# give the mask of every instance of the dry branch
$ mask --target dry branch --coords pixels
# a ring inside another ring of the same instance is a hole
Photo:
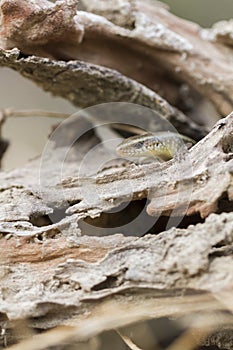
[[[166,101],[154,92],[142,85],[122,75],[118,72],[113,70],[88,63],[77,61],[68,62],[51,60],[32,56],[28,58],[20,58],[20,52],[16,49],[9,51],[0,50],[0,66],[6,66],[20,72],[23,76],[32,80],[45,90],[51,92],[55,95],[65,98],[80,107],[86,107],[108,102],[127,102],[137,104],[151,108],[159,115],[171,122],[178,131],[191,137],[198,140],[206,134],[206,129],[188,119],[184,114],[173,107]],[[143,126],[148,129],[148,124]]]
[[[82,179],[81,186],[85,186],[83,192],[77,184],[77,179],[71,177],[72,172],[77,165],[77,159],[68,163],[64,174],[68,176],[62,183],[56,183],[56,174],[53,175],[55,160],[59,158],[56,153],[60,148],[53,150],[54,160],[49,156],[48,171],[52,177],[53,187],[48,183],[44,190],[49,195],[50,205],[42,200],[38,187],[36,161],[29,163],[26,168],[15,170],[7,174],[1,173],[1,241],[1,283],[2,289],[0,311],[10,319],[37,316],[40,327],[47,327],[61,322],[72,315],[82,313],[84,309],[89,310],[104,297],[116,295],[132,289],[136,296],[144,288],[152,291],[153,298],[181,291],[209,292],[214,293],[231,288],[233,282],[231,249],[233,238],[232,214],[211,215],[203,224],[191,226],[185,230],[173,229],[163,232],[158,236],[147,236],[143,238],[124,237],[120,235],[105,237],[79,237],[80,231],[76,224],[79,219],[88,216],[96,216],[126,200],[129,195],[127,184],[129,180],[133,183],[134,198],[140,199],[150,188],[158,190],[152,191],[154,199],[149,206],[148,212],[154,214],[154,203],[159,203],[160,191],[166,180],[172,197],[176,181],[185,182],[185,191],[190,183],[194,184],[189,211],[200,211],[204,216],[216,209],[216,203],[225,192],[232,200],[232,115],[218,123],[210,134],[196,145],[187,155],[161,165],[155,164],[134,165],[118,168],[110,167],[111,174],[98,173],[95,179],[95,185],[101,187],[101,196],[95,196],[92,188],[92,203],[89,202],[88,182]],[[79,204],[70,205],[68,211],[71,215],[51,225],[43,222],[43,215],[50,214],[65,201],[70,203],[81,200]],[[176,164],[184,166],[187,162],[188,156],[192,160],[193,172],[177,172]],[[109,185],[113,188],[116,181],[118,190],[116,199],[109,190]],[[62,311],[61,318],[51,316],[54,309]],[[173,208],[174,203],[168,194],[169,204],[165,210]],[[147,178],[147,188],[143,187],[145,182],[137,181],[142,176]],[[40,242],[34,241],[29,237],[40,234]],[[41,215],[42,227],[33,226],[38,222]],[[163,175],[163,182],[159,182],[158,171]],[[11,233],[12,237],[5,238],[6,233]],[[210,195],[212,188],[217,190]],[[145,300],[147,296],[143,293]]]
[[[25,54],[33,54],[61,59],[79,59],[112,68],[156,91],[163,95],[171,102],[176,103],[180,97],[179,84],[185,82],[200,94],[207,97],[216,107],[223,116],[232,111],[233,99],[232,93],[233,89],[232,82],[232,45],[225,46],[225,40],[222,44],[208,39],[208,35],[204,35],[200,27],[172,15],[164,8],[159,5],[151,5],[147,2],[129,0],[111,1],[111,3],[102,1],[81,1],[81,8],[88,11],[95,12],[99,15],[83,11],[77,11],[77,1],[60,1],[54,4],[48,1],[29,2],[24,0],[11,1],[7,0],[1,0],[1,7],[2,14],[1,47],[7,49],[18,47]],[[229,44],[229,28],[231,24],[226,23],[224,33],[223,24],[217,35],[225,38]],[[124,28],[126,23],[131,28]],[[127,21],[130,15],[131,22]]]
[[[211,293],[217,296],[220,292],[230,290],[233,282],[231,249],[233,240],[232,214],[211,215],[204,223],[184,229],[171,229],[156,236],[146,236],[142,238],[126,237],[119,235],[104,237],[78,237],[83,233],[90,233],[92,224],[86,229],[81,221],[85,217],[93,218],[131,198],[140,200],[152,189],[152,201],[149,205],[148,212],[153,215],[161,201],[161,191],[167,180],[167,205],[162,207],[167,212],[174,208],[174,189],[179,188],[178,184],[183,183],[186,194],[189,185],[192,185],[192,193],[188,203],[189,207],[188,212],[199,211],[205,216],[216,209],[218,200],[222,201],[224,194],[228,193],[228,200],[232,200],[232,139],[233,119],[231,115],[218,123],[207,137],[201,141],[186,154],[181,155],[172,161],[162,164],[157,163],[137,165],[129,164],[113,165],[93,175],[93,164],[89,164],[90,177],[78,179],[75,175],[79,163],[83,158],[82,152],[87,151],[87,139],[81,140],[70,159],[65,163],[62,182],[58,181],[55,164],[61,156],[63,147],[53,147],[45,160],[46,166],[44,170],[47,175],[43,190],[48,196],[43,197],[38,185],[38,160],[30,161],[27,167],[1,174],[0,208],[1,254],[1,294],[0,311],[5,325],[7,316],[10,320],[25,317],[37,317],[31,326],[46,328],[62,323],[65,319],[93,311],[103,298],[128,301],[132,294],[134,302],[160,298],[169,296],[174,314],[188,311],[179,305],[174,312],[173,296],[178,293]],[[62,206],[70,214],[53,223],[48,219]],[[180,195],[176,204],[179,210],[184,208],[184,196]],[[97,140],[94,134],[88,140],[88,147],[94,147]],[[157,317],[170,315],[169,310],[165,308],[164,312],[155,311]],[[96,154],[96,160],[107,151],[100,148]],[[190,160],[194,171],[184,171],[186,166],[190,168]],[[233,306],[228,303],[217,308],[228,308]],[[80,118],[77,125],[82,125],[85,121]],[[93,189],[93,184],[98,188],[97,193]],[[94,233],[98,232],[98,228],[94,226]],[[113,188],[117,188],[117,193],[113,193]],[[137,226],[132,226],[136,234]],[[131,190],[127,184],[131,181]],[[181,166],[182,172],[176,171]]]
[[[1,188],[0,196],[2,205],[0,209],[1,232],[22,235],[33,235],[45,232],[53,232],[67,227],[74,228],[78,220],[88,217],[97,218],[102,214],[132,200],[140,200],[147,197],[150,201],[147,207],[148,214],[153,216],[168,215],[178,216],[200,214],[204,218],[210,214],[219,210],[224,210],[224,204],[233,199],[232,188],[232,148],[233,116],[231,115],[216,124],[211,133],[209,134],[189,151],[185,150],[174,160],[161,164],[157,163],[143,164],[130,164],[123,160],[101,170],[100,166],[106,163],[106,154],[111,155],[111,159],[117,158],[114,152],[106,149],[104,144],[100,144],[96,150],[98,140],[95,135],[88,139],[81,140],[76,148],[71,148],[71,160],[66,158],[67,146],[54,148],[53,141],[41,161],[39,159],[29,163],[27,167],[7,173],[0,174]],[[86,122],[80,118],[75,121],[75,128],[73,123],[67,124],[58,135],[58,139],[65,140],[68,134],[79,131]],[[63,213],[58,223],[52,223],[48,221],[47,226],[42,227],[38,224],[33,225],[33,220],[48,215],[54,215],[62,208]],[[86,153],[93,148],[95,152],[89,161],[83,165]],[[83,172],[86,176],[76,175]],[[102,234],[110,231],[103,230]],[[98,232],[96,227],[93,232]],[[119,219],[116,215],[115,220]]]

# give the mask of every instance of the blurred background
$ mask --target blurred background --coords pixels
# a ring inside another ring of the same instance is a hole
[[[12,141],[2,164],[4,170],[9,169],[24,164],[28,159],[32,158],[41,153],[46,142],[47,136],[50,132],[52,125],[56,124],[56,120],[53,119],[36,117],[26,118],[21,117],[15,118],[11,117],[5,124],[3,130],[3,136]],[[48,93],[44,92],[35,85],[10,69],[0,68],[0,109],[6,108],[23,109],[42,109],[57,112],[73,113],[78,109],[63,99],[53,97]],[[196,22],[205,27],[211,26],[214,22],[225,19],[230,19],[233,14],[233,0],[164,0],[163,2],[169,5],[172,12],[179,16]]]
[[[208,27],[212,26],[215,22],[226,19],[231,19],[233,16],[233,0],[163,0],[163,2],[169,5],[171,12],[183,18],[190,20],[199,24],[203,27]]]

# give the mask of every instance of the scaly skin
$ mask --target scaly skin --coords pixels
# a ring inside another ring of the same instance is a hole
[[[118,155],[125,157],[132,157],[136,158],[145,157],[151,157],[158,158],[165,161],[172,159],[177,152],[185,145],[189,144],[193,145],[195,142],[191,139],[183,135],[167,131],[165,132],[158,132],[154,134],[148,133],[127,138],[119,145],[117,147],[116,151]]]

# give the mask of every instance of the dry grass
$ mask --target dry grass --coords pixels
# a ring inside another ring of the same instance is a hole
[[[28,338],[7,348],[10,350],[43,350],[51,347],[58,346],[62,348],[82,342],[86,342],[106,331],[115,330],[126,345],[127,349],[136,350],[142,349],[131,337],[124,334],[121,330],[128,326],[144,321],[166,316],[175,319],[182,320],[182,327],[186,330],[169,345],[165,350],[181,350],[179,349],[191,350],[195,349],[208,335],[225,326],[233,326],[233,318],[230,311],[232,310],[233,304],[232,298],[230,292],[223,295],[218,294],[216,299],[211,295],[206,294],[180,297],[161,298],[156,301],[150,301],[146,302],[142,305],[134,305],[133,301],[126,306],[120,305],[113,302],[104,302],[93,314],[82,320],[78,319],[69,320],[66,324],[36,335],[29,334]],[[91,349],[90,343],[83,344],[81,349]],[[153,349],[161,350],[157,343]],[[20,332],[23,333],[22,324],[25,328],[25,323],[22,323]],[[224,306],[226,299],[228,307]],[[95,342],[95,348],[100,349]],[[224,303],[219,302],[224,299]]]

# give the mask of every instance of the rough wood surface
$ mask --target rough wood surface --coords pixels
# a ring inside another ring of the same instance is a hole
[[[20,58],[20,52],[17,48],[10,51],[0,50],[0,66],[6,66],[19,72],[25,77],[31,79],[45,90],[67,99],[77,106],[82,108],[108,102],[125,102],[137,104],[151,108],[159,115],[171,122],[178,131],[191,137],[198,140],[206,134],[206,129],[195,123],[175,108],[171,106],[168,102],[151,90],[137,82],[124,76],[118,72],[107,68],[80,61],[72,61],[68,62],[62,61],[58,61],[32,56],[25,58]],[[144,125],[145,128],[149,126]]]
[[[93,12],[78,11],[77,1],[60,1],[53,4],[47,0],[30,2],[23,0],[12,1],[4,0],[1,4],[2,19],[1,38],[1,48],[8,49],[18,47],[25,54],[33,54],[61,59],[79,59],[112,68],[156,91],[165,96],[169,101],[174,103],[180,95],[179,84],[185,82],[200,94],[207,97],[216,107],[222,115],[228,115],[232,110],[233,99],[232,92],[232,46],[218,41],[208,40],[208,35],[204,35],[200,27],[192,23],[173,16],[162,6],[140,1],[128,0],[106,2],[88,1],[81,1],[81,8]],[[225,34],[220,37],[228,38],[231,24],[225,24]],[[124,24],[130,15],[132,20],[130,28],[125,28]],[[218,37],[222,34],[219,29]]]
[[[154,198],[148,208],[149,214],[154,214],[154,203],[159,203],[161,186],[167,181],[170,194],[166,210],[173,209],[174,202],[169,199],[174,193],[174,177],[179,174],[177,181],[185,181],[185,194],[189,183],[193,185],[192,197],[189,201],[189,211],[200,211],[205,216],[216,209],[216,204],[223,194],[228,193],[228,200],[232,200],[232,135],[233,119],[231,115],[218,123],[210,134],[189,151],[189,156],[192,160],[193,173],[177,172],[176,164],[189,164],[187,155],[165,164],[128,165],[110,169],[110,174],[99,173],[95,179],[95,186],[100,186],[102,197],[94,195],[93,187],[83,178],[78,187],[77,180],[71,175],[77,165],[77,158],[65,165],[65,173],[68,177],[60,183],[56,183],[56,173],[53,177],[55,159],[60,158],[56,153],[61,147],[53,149],[54,161],[49,154],[46,172],[50,172],[52,181],[43,184],[43,189],[50,199],[47,203],[39,190],[36,163],[36,159],[25,168],[1,174],[1,261],[1,297],[0,310],[5,323],[5,318],[14,319],[25,317],[36,317],[35,327],[48,328],[65,320],[91,310],[101,300],[110,296],[117,300],[126,292],[124,299],[133,292],[136,299],[147,300],[148,294],[140,292],[146,288],[151,298],[165,297],[176,294],[210,292],[214,295],[231,288],[233,282],[231,249],[233,239],[232,214],[211,215],[205,222],[185,229],[171,229],[156,236],[148,235],[142,238],[126,237],[119,235],[104,237],[80,237],[82,226],[78,227],[77,222],[84,217],[94,217],[126,200],[131,192],[127,183],[131,179],[134,199],[141,199],[151,187],[158,190],[152,192]],[[70,215],[53,224],[47,223],[45,214],[50,214],[65,204],[80,201],[78,204],[70,205],[67,211]],[[108,189],[118,182],[116,197]],[[138,180],[141,176],[148,178],[146,185]],[[210,185],[217,190],[210,197]],[[199,147],[207,153],[201,154]],[[162,174],[159,179],[158,170]],[[84,186],[84,192],[79,188]],[[59,309],[60,317],[56,314]],[[181,201],[183,209],[183,195]],[[95,232],[99,229],[94,227]]]
[[[204,30],[193,24],[171,15],[166,7],[158,3],[152,7],[148,2],[121,0],[80,0],[78,7],[76,0],[50,2],[46,1],[2,0],[0,4],[1,13],[0,44],[0,65],[14,69],[46,90],[67,99],[82,108],[105,102],[113,102],[108,109],[89,109],[91,117],[84,113],[70,118],[55,130],[41,156],[28,162],[26,166],[0,174],[0,341],[19,341],[25,330],[16,333],[15,320],[29,319],[30,327],[36,329],[47,329],[64,323],[72,328],[61,329],[43,345],[41,335],[11,349],[42,349],[70,339],[85,341],[106,330],[122,327],[139,320],[164,317],[180,317],[186,326],[195,327],[189,317],[195,315],[204,338],[219,325],[223,327],[201,343],[207,346],[213,345],[223,349],[231,349],[232,344],[233,226],[233,114],[219,121],[208,134],[206,130],[170,104],[182,106],[188,96],[182,94],[183,83],[188,84],[193,101],[197,89],[197,104],[203,95],[223,114],[231,112],[233,103],[231,22],[218,24],[209,30]],[[115,121],[139,124],[144,129],[152,131],[169,125],[199,141],[191,150],[182,149],[173,160],[164,163],[131,161],[117,158],[114,148],[107,143],[116,136],[116,130],[111,123]],[[134,114],[133,104],[151,108],[154,113],[147,115],[140,109]],[[116,304],[106,309],[100,318],[97,314],[106,300]],[[98,349],[94,345],[83,349]],[[125,115],[126,104],[118,102],[129,102]],[[167,97],[169,103],[159,95]],[[121,120],[115,120],[119,113]]]
[[[98,228],[91,220],[86,228],[83,218],[94,218],[126,201],[134,199],[141,200],[152,189],[151,201],[147,208],[149,214],[156,215],[159,203],[167,216],[175,206],[184,210],[184,200],[188,201],[189,214],[199,211],[204,216],[216,211],[219,200],[219,210],[224,210],[224,203],[232,201],[232,139],[233,118],[232,114],[218,123],[209,135],[185,154],[179,155],[177,159],[163,164],[114,164],[94,175],[92,163],[84,170],[90,174],[86,179],[76,177],[78,162],[82,160],[84,151],[96,144],[97,140],[95,134],[80,141],[64,165],[62,180],[57,175],[56,161],[63,160],[62,155],[68,149],[54,145],[44,157],[46,166],[41,168],[42,178],[38,178],[39,160],[32,161],[24,168],[1,174],[1,192],[0,229],[2,236],[0,241],[1,249],[1,276],[0,311],[2,319],[2,326],[7,327],[6,319],[12,320],[27,317],[34,317],[33,327],[49,328],[66,320],[86,313],[91,314],[96,306],[108,297],[119,302],[129,302],[132,295],[134,301],[142,303],[147,300],[169,297],[171,302],[174,295],[186,295],[186,293],[210,293],[222,303],[221,293],[230,290],[233,282],[232,265],[232,213],[213,214],[202,224],[192,225],[186,229],[172,229],[162,232],[157,236],[149,235],[139,238],[116,235],[105,237],[79,236],[93,232],[98,235]],[[106,218],[100,216],[100,235],[102,223],[106,233],[121,232],[119,224],[121,213],[115,219],[118,225],[115,229],[108,231]],[[181,195],[176,203],[174,199],[174,188],[179,188],[179,183],[184,185],[185,196]],[[161,202],[161,191],[167,181],[167,203]],[[127,230],[137,230],[137,223],[127,223]],[[158,312],[156,317],[170,315],[166,307],[162,314]],[[176,311],[178,314],[187,311],[180,305]],[[187,198],[187,188],[192,185],[191,197]],[[53,214],[61,209],[60,217],[54,218]],[[218,309],[223,307],[210,304],[210,309]],[[104,153],[100,148],[96,153],[100,158]],[[193,171],[184,171],[186,165],[190,170],[190,159]],[[43,192],[39,185],[39,180],[43,179],[43,172],[45,176],[42,182]],[[224,307],[230,308],[230,301]],[[182,172],[177,171],[180,164]],[[114,195],[113,188],[118,188]],[[85,120],[78,119],[81,124]],[[114,217],[110,221],[112,226]]]
[[[209,292],[214,294],[229,289],[233,282],[232,259],[230,252],[233,240],[233,218],[231,213],[225,213],[220,215],[212,214],[205,223],[192,226],[185,230],[179,229],[171,229],[157,236],[149,235],[145,237],[136,239],[132,237],[128,238],[120,235],[99,238],[81,237],[72,242],[68,237],[45,238],[41,243],[14,236],[9,239],[2,238],[0,242],[2,254],[1,259],[1,295],[0,312],[11,320],[26,317],[38,317],[34,324],[43,328],[47,328],[73,316],[81,314],[84,309],[90,310],[95,306],[95,302],[112,295],[117,299],[126,292],[131,290],[139,297],[143,289],[148,289],[148,293],[154,298],[173,296],[179,294]],[[146,300],[146,293],[141,295],[142,300]],[[53,315],[55,310],[60,312],[59,320],[57,312]],[[49,313],[49,318],[41,317]]]
[[[57,131],[45,150],[42,158],[29,163],[27,167],[0,174],[1,188],[0,196],[2,204],[0,210],[1,232],[12,233],[19,235],[33,235],[45,232],[52,232],[69,226],[71,231],[75,229],[77,221],[87,217],[97,218],[103,213],[117,208],[122,204],[141,199],[149,198],[145,208],[148,214],[159,218],[160,214],[177,217],[198,214],[204,218],[210,214],[219,210],[224,210],[224,204],[233,199],[232,188],[232,146],[233,116],[230,115],[216,124],[211,133],[193,147],[190,151],[184,150],[173,160],[165,163],[131,164],[122,160],[113,165],[103,166],[107,160],[116,158],[113,150],[108,150],[102,142],[97,149],[98,140],[95,135],[87,140],[81,140],[76,147],[69,149],[70,146],[54,147],[54,139],[64,139],[68,133],[67,126],[82,133],[79,126],[85,121],[79,119],[75,120],[76,130],[72,121]],[[33,220],[37,221],[47,215],[51,215],[50,221],[43,227],[37,227],[41,224],[33,224]],[[60,215],[58,222],[54,223],[53,215]],[[114,220],[114,216],[109,215],[104,220]],[[85,159],[87,152],[92,150],[90,157]],[[149,220],[149,228],[153,226]],[[66,157],[69,150],[71,155]],[[76,234],[80,230],[76,227]],[[94,232],[98,233],[96,226]],[[120,219],[115,215],[115,220]]]

